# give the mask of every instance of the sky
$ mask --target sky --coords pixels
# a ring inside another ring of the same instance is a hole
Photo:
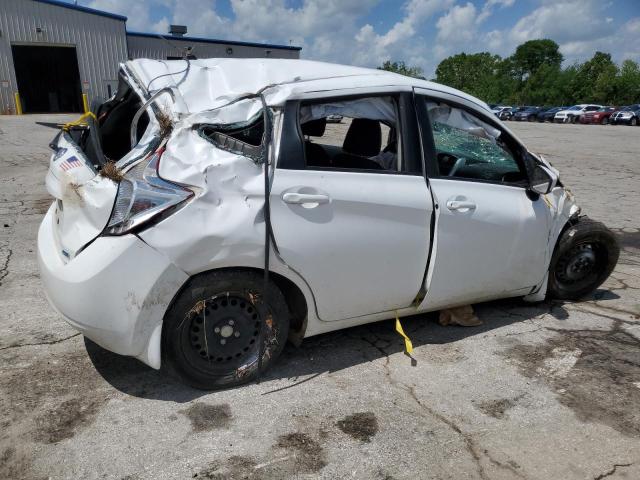
[[[381,65],[385,60],[404,61],[409,65],[421,67],[428,78],[434,77],[437,64],[452,53],[488,51],[505,57],[512,54],[516,46],[530,39],[549,38],[557,42],[565,58],[565,65],[588,59],[598,50],[609,52],[618,63],[627,58],[640,62],[640,0],[284,0],[79,0],[77,4],[127,16],[127,29],[132,31],[167,33],[169,23],[186,25],[190,36],[302,46],[301,58],[373,67]]]

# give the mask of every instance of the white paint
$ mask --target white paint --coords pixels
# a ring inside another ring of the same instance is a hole
[[[573,349],[573,350],[562,347],[557,347],[552,350],[552,356],[544,360],[544,365],[538,368],[538,373],[547,376],[559,378],[566,377],[579,359],[582,352],[580,349]]]

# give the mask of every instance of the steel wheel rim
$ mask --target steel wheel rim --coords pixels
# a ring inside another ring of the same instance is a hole
[[[253,301],[256,295],[249,292],[226,292],[198,302],[186,315],[182,335],[183,350],[188,363],[195,369],[214,375],[224,375],[256,362],[258,357],[258,346],[260,327],[262,323],[262,316]]]
[[[562,286],[579,289],[584,287],[599,278],[603,270],[606,263],[606,254],[601,245],[597,243],[586,242],[575,245],[561,256],[558,261],[554,270],[554,275],[558,283]]]

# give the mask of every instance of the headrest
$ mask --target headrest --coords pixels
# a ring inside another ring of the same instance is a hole
[[[314,136],[318,137],[323,136],[326,126],[326,118],[320,118],[315,120],[311,120],[301,125],[301,129],[304,136]]]
[[[380,122],[376,120],[360,118],[353,119],[345,138],[343,146],[343,150],[349,153],[367,157],[375,156],[380,153],[382,140]]]

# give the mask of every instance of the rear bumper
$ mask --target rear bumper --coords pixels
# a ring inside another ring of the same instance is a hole
[[[160,368],[160,344],[162,321],[166,310],[174,296],[189,276],[177,267],[166,257],[132,234],[118,237],[99,237],[73,259],[66,264],[58,252],[54,236],[52,207],[46,215],[40,227],[38,235],[38,259],[41,277],[47,297],[52,305],[70,324],[84,335],[108,350],[124,355],[134,356],[154,368]]]

